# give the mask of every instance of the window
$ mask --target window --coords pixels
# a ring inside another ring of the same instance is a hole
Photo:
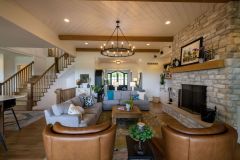
[[[117,71],[116,72],[108,73],[107,78],[110,86],[111,85],[112,85],[116,82],[118,82],[120,86],[121,85],[127,85],[128,83],[128,73],[125,73]]]

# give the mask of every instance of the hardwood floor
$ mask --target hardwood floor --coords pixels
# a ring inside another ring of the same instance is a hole
[[[19,131],[6,131],[6,140],[8,148],[8,152],[5,152],[1,144],[0,145],[0,160],[43,160],[45,157],[45,153],[43,145],[42,136],[42,131],[45,125],[45,121],[43,117],[42,119],[39,120],[24,128],[23,128]],[[163,115],[161,119],[162,120],[171,121],[174,123],[175,120],[171,117],[165,114],[161,114]],[[238,144],[237,149],[236,155],[234,160],[240,160],[240,144]],[[154,105],[154,107],[158,107],[160,106]]]
[[[6,142],[8,147],[8,151],[6,153],[3,148],[1,144],[0,145],[0,159],[3,160],[31,160],[43,160],[45,157],[45,153],[43,145],[42,136],[42,132],[45,125],[46,124],[44,118],[43,118],[33,123],[26,127],[21,129],[20,131],[7,131],[5,132],[6,138]]]

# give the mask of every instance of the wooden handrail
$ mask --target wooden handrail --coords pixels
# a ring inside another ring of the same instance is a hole
[[[33,84],[37,83],[42,77],[46,75],[47,72],[55,66],[55,63],[53,64],[40,76],[33,82]]]
[[[34,63],[34,61],[32,61],[32,62],[23,68],[18,71],[10,77],[8,79],[4,80],[5,81],[1,83],[4,83],[8,81],[22,71],[31,65],[35,64]]]
[[[26,66],[10,77],[4,81],[5,82],[0,83],[0,95],[14,95],[17,91],[18,93],[18,89],[28,82],[32,76],[32,65],[35,63],[33,62],[32,62]]]
[[[40,99],[51,85],[55,82],[57,74],[60,70],[61,71],[73,62],[73,57],[69,55],[64,54],[59,57],[55,57],[55,63],[50,66],[44,73],[33,82],[29,84],[29,90],[28,92],[33,95],[28,97],[32,99],[31,101],[33,107],[34,105],[34,103],[40,100]]]

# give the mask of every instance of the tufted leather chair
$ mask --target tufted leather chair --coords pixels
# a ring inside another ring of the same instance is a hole
[[[156,159],[167,160],[233,160],[234,153],[236,148],[237,140],[237,133],[235,129],[227,125],[217,123],[219,124],[214,124],[208,128],[187,128],[181,125],[171,125],[163,126],[162,129],[163,138],[161,139],[154,138],[152,141],[153,146],[155,151],[155,155]]]
[[[44,145],[46,153],[46,156],[48,160],[88,160],[112,160],[115,137],[116,131],[116,126],[111,124],[110,122],[107,122],[97,125],[90,126],[85,128],[78,128],[62,126],[60,123],[56,123],[52,126],[53,125],[47,125],[43,131],[43,135]]]

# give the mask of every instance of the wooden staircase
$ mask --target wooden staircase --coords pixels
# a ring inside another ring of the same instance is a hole
[[[32,62],[28,65],[19,71],[2,83],[0,83],[0,95],[25,95],[25,97],[17,99],[15,109],[18,110],[32,110],[33,105],[34,106],[38,104],[36,103],[41,100],[41,99],[55,81],[57,78],[57,74],[64,70],[66,68],[74,62],[74,57],[66,53],[65,52],[62,56],[58,57],[55,58],[55,63],[50,66],[42,75],[32,75],[32,69],[34,62]]]

